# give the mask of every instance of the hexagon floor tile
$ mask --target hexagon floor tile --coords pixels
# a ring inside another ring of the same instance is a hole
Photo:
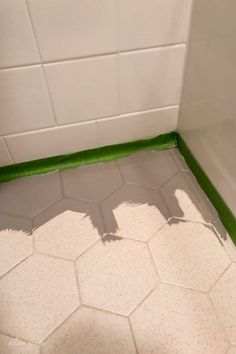
[[[34,221],[36,228],[33,233],[33,236],[35,240],[35,250],[38,252],[56,256],[69,259],[75,259],[79,256],[94,243],[103,236],[103,226],[100,211],[97,205],[88,202],[63,199],[63,200],[54,205],[38,216]]]
[[[102,203],[102,210],[104,218],[106,231],[109,234],[118,234],[119,236],[144,241],[148,240],[160,227],[166,223],[169,216],[170,216],[158,191],[152,190],[144,187],[129,185],[125,185],[115,192]]]
[[[7,354],[117,354],[121,353],[190,354],[234,354],[236,343],[236,282],[236,250],[216,212],[195,180],[177,149],[166,151],[143,151],[115,162],[86,166],[61,172],[23,178],[0,185],[0,353]]]
[[[35,342],[39,342],[47,336],[71,314],[79,304],[78,293],[73,266],[70,262],[40,255],[35,255],[30,257],[0,280],[0,332],[26,340]]]
[[[22,340],[15,338],[10,337],[2,334],[0,334],[0,353],[5,354],[40,354],[40,349],[38,345],[22,341]]]
[[[78,259],[77,263],[78,277],[80,287],[81,299],[82,303],[88,305],[114,312],[122,314],[129,314],[158,283],[157,276],[152,262],[149,256],[147,246],[143,243],[131,240],[123,239],[104,243],[100,242],[95,245]]]
[[[172,217],[178,217],[183,218],[189,220],[211,222],[215,221],[218,217],[217,212],[209,201],[204,193],[201,189],[191,172],[186,172],[182,171],[162,187],[161,188],[161,192],[165,201],[169,208]]]
[[[232,264],[223,275],[216,283],[210,292],[210,296],[218,312],[221,319],[232,342],[232,344],[236,344],[236,263],[232,263]]]
[[[169,225],[166,225],[150,240],[149,245],[160,276],[163,281],[177,285],[180,285],[199,290],[208,291],[230,263],[229,257],[212,229],[196,222],[180,222]]]
[[[165,182],[175,175],[178,171],[178,167],[171,154],[168,150],[164,151],[146,151],[137,153],[129,157],[118,160],[118,163],[121,169],[122,174],[126,182],[131,183],[138,185],[151,187],[158,188]]]
[[[0,248],[1,252],[0,261],[0,277],[11,269],[23,260],[32,253],[33,249],[32,241],[32,237],[29,233],[31,232],[32,226],[31,221],[26,219],[0,214]]]
[[[63,354],[67,353],[72,354],[87,354],[91,353],[102,354],[107,353],[126,354],[135,354],[136,352],[132,336],[128,322],[126,318],[93,309],[83,307],[78,310],[55,332],[42,344],[42,354],[54,354],[52,353]]]
[[[215,229],[218,234],[219,238],[224,246],[232,261],[236,261],[236,248],[228,233],[227,232],[222,223],[220,220],[217,220],[214,224]]]
[[[101,201],[119,187],[123,184],[122,178],[119,170],[115,163],[111,162],[112,163],[104,163],[95,165],[91,165],[83,166],[79,168],[65,171],[62,174],[63,185],[65,196],[90,201]]]
[[[62,194],[59,176],[57,173],[50,173],[50,174],[27,177],[22,178],[9,182],[0,185],[0,212],[3,212],[12,215],[24,217],[33,217],[48,207],[61,198]]]
[[[143,304],[131,315],[131,324],[139,353],[184,354],[194,354],[199,353],[206,354],[221,354],[226,353],[229,344],[209,298],[204,294],[190,290],[168,285],[162,285],[144,300]]]

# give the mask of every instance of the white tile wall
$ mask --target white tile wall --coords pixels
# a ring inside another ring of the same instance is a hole
[[[129,114],[111,118],[107,119],[101,119],[97,121],[98,127],[98,132],[101,145],[109,145],[132,141],[133,141],[145,138],[151,138],[163,133],[169,132],[176,130],[177,126],[178,112],[178,106],[164,108],[142,112]]]
[[[119,78],[121,102],[121,111],[124,113],[165,106],[174,105],[179,103],[183,70],[185,50],[185,45],[176,45],[178,46],[167,47],[135,52],[124,53],[119,56]]]
[[[186,41],[187,35],[187,31],[190,15],[191,0],[127,0],[118,0],[119,12],[119,46],[120,50],[126,50],[151,47],[176,43],[181,43]]]
[[[236,22],[236,0],[195,0],[194,2],[190,32],[190,39],[184,83],[183,95],[178,124],[178,128],[188,145],[211,180],[236,217],[236,166],[235,162],[236,150],[236,72],[235,68],[236,56],[236,44],[235,40]]]
[[[8,150],[4,141],[1,137],[0,140],[0,166],[7,165],[11,164],[12,162],[12,160]]]
[[[9,67],[21,65],[25,65],[39,62],[39,56],[36,44],[34,40],[32,28],[25,4],[25,0],[0,0],[0,63],[0,68],[5,67]]]
[[[42,56],[45,61],[51,61],[69,58],[94,55],[104,53],[115,52],[117,48],[116,39],[116,0],[37,0],[28,0],[32,18],[36,32]]]
[[[5,137],[13,158],[15,162],[21,162],[36,159],[79,151],[81,150],[94,148],[98,146],[98,139],[96,125],[96,121],[91,121],[89,122],[69,125],[40,130],[22,134],[12,135]]]
[[[55,123],[50,105],[48,93],[42,70],[40,66],[32,66],[30,67],[22,67],[13,69],[1,70],[0,75],[0,134],[7,134],[51,126]]]
[[[116,55],[108,56],[63,63],[49,64],[45,66],[46,73],[50,89],[56,112],[58,123],[63,124],[88,120],[103,117],[115,115],[119,113],[118,103],[117,76],[117,72]]]
[[[0,41],[1,45],[0,58],[0,164],[12,163],[3,138],[7,143],[13,162],[17,162],[86,149],[98,146],[148,137],[176,129],[176,124],[185,54],[185,44],[192,0],[149,0],[98,0],[0,0],[0,18],[1,22]]]

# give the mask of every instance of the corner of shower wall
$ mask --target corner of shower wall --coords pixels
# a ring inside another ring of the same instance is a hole
[[[178,130],[204,170],[234,214],[236,215],[236,165],[235,161],[236,151],[236,73],[235,67],[236,57],[236,24],[235,20],[236,12],[236,2],[229,0],[222,1],[218,0],[194,0],[190,30],[188,49],[178,124]]]

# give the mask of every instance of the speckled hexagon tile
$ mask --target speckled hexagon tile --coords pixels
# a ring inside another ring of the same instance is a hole
[[[182,171],[163,186],[160,189],[163,197],[170,211],[172,217],[177,217],[193,221],[213,222],[218,219],[218,215],[216,211],[198,184],[195,178],[191,172],[186,172]]]
[[[233,242],[220,220],[217,220],[214,224],[214,226],[220,240],[224,246],[232,261],[236,261],[236,247]]]
[[[134,343],[127,318],[94,309],[82,307],[78,310],[63,323],[61,327],[54,332],[46,341],[42,343],[42,354],[66,354],[64,353],[73,354],[83,354],[94,353],[98,354],[111,353],[121,354],[125,353],[130,354],[135,354],[136,352]]]
[[[31,221],[27,219],[10,216],[0,213],[0,248],[1,252],[0,263],[0,277],[2,276],[32,253],[33,249],[32,241],[32,237],[30,234],[32,229],[32,225]]]
[[[171,154],[168,150],[163,151],[145,151],[134,154],[129,157],[118,160],[118,163],[121,169],[122,174],[125,180],[125,182],[138,185],[143,186],[158,188],[165,182],[175,175],[178,171],[178,167]]]
[[[61,173],[62,177],[63,186],[64,192],[66,197],[70,197],[84,200],[88,201],[92,201],[99,202],[103,200],[120,186],[124,183],[123,182],[120,172],[118,168],[114,162],[106,163],[82,166],[76,169],[67,170]]]
[[[116,234],[122,237],[130,238],[135,240],[146,241],[163,225],[165,224],[170,216],[158,191],[143,187],[131,185],[124,185],[105,200],[101,205],[105,223],[106,232],[110,234]]]
[[[72,313],[79,306],[79,298],[74,269],[72,262],[41,255],[32,255],[6,275],[0,281],[0,332],[7,334],[14,337],[18,337],[24,340],[38,343],[46,337]]]
[[[125,315],[129,314],[159,282],[156,272],[145,243],[135,241],[131,240],[118,238],[118,239],[103,243],[102,241],[98,242],[80,257],[77,262],[78,279],[82,304],[88,305],[120,314]]]
[[[153,353],[170,354],[194,354],[198,353],[217,354],[221,354],[225,353],[229,347],[229,343],[210,300],[207,295],[199,292],[170,285],[161,284],[154,292],[150,294],[131,316],[131,324],[138,349],[139,354]]]
[[[236,345],[236,264],[234,261],[231,265],[213,287],[210,292],[210,296],[220,317],[229,336],[232,343]]]
[[[160,277],[162,281],[203,291],[208,291],[230,263],[230,259],[215,234],[214,230],[200,223],[194,222],[185,222],[176,220],[176,223],[162,227],[149,242],[149,246]]]
[[[32,218],[60,199],[61,199],[62,195],[61,187],[58,173],[50,173],[48,174],[21,178],[10,182],[4,183],[0,185],[0,212],[6,213],[12,215],[28,218]]]
[[[0,334],[0,353],[3,354],[40,354],[40,350],[39,345],[29,343],[19,339]]]
[[[68,199],[64,199],[50,207],[45,211],[34,219],[34,223],[35,229],[33,233],[35,244],[35,251],[41,253],[52,255],[68,259],[75,259],[79,256],[94,243],[103,236],[103,225],[99,207],[93,203]]]

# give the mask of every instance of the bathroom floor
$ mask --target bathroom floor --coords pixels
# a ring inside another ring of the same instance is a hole
[[[144,151],[112,163],[86,166],[64,172],[24,178],[0,185],[0,354],[112,354],[116,353],[195,354],[199,353],[210,354],[236,353],[236,250],[219,220],[216,212],[200,188],[176,149],[165,151]]]

